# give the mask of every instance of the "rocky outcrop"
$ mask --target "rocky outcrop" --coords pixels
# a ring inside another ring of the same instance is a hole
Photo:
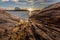
[[[29,17],[28,21],[22,21],[21,19],[17,18],[14,16],[7,13],[3,11],[0,11],[0,40],[60,40],[60,3],[55,3],[57,4],[53,4],[45,8],[38,13],[34,14],[33,15]]]
[[[57,4],[53,4],[47,7],[40,11],[40,13],[36,14],[35,14],[32,16],[30,18],[31,23],[33,23],[33,26],[32,31],[34,29],[33,33],[34,31],[33,35],[34,33],[36,37],[34,38],[37,40],[60,40],[60,35],[59,37],[60,33],[60,3],[55,3]]]
[[[0,9],[0,40],[11,40],[9,39],[13,40],[16,36],[15,32],[17,32],[19,28],[18,25],[20,24],[18,24],[20,20],[20,19],[14,16],[9,14],[4,11],[1,11]]]

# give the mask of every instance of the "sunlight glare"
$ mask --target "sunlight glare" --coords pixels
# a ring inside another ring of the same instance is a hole
[[[32,8],[28,8],[29,11],[33,11],[33,9]]]
[[[30,17],[32,15],[32,11],[34,11],[34,9],[32,8],[28,8],[29,13]]]

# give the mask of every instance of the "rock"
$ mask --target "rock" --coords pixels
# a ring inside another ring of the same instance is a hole
[[[3,11],[0,11],[0,40],[60,40],[60,3],[55,3],[57,4],[53,4],[45,8],[38,13],[34,14],[31,16],[30,16],[28,20],[30,21],[27,22],[15,17],[14,16],[7,13]],[[20,23],[20,21],[21,21],[21,22]]]
[[[16,37],[12,38],[12,37],[16,35],[15,32],[17,32],[19,29],[18,24],[19,26],[18,22],[19,24],[20,19],[4,11],[1,11],[0,9],[0,40],[7,40],[11,39],[11,40],[15,38]],[[16,29],[18,30],[15,30]]]
[[[60,3],[55,3],[57,4],[53,4],[47,7],[40,11],[40,13],[32,15],[30,18],[30,21],[32,25],[31,27],[32,27],[32,31],[33,35],[34,36],[36,40],[60,40],[60,35],[59,37],[60,33]],[[33,23],[34,24],[32,24],[32,23]]]

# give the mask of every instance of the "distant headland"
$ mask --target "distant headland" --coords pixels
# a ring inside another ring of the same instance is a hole
[[[22,9],[18,7],[13,8],[15,9],[6,9],[0,8],[0,10],[7,11],[30,11],[26,8],[27,9]],[[32,10],[35,11],[41,11],[38,9],[34,9],[36,10]]]

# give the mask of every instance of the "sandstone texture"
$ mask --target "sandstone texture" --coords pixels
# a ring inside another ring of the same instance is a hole
[[[17,32],[19,28],[18,26],[19,24],[17,23],[21,20],[20,19],[14,16],[9,14],[9,13],[4,12],[6,11],[1,11],[0,9],[0,40],[10,40],[10,38],[14,39],[12,38],[15,37],[15,32]]]
[[[34,14],[33,15],[29,17],[28,21],[23,21],[17,17],[14,16],[10,14],[3,11],[0,11],[0,40],[60,40],[60,3],[56,3],[54,4],[53,4],[43,9],[38,13]]]
[[[55,3],[57,4],[53,4],[41,10],[40,13],[32,15],[30,18],[31,24],[32,22],[34,26],[33,26],[35,30],[34,29],[35,33],[34,31],[36,38],[35,36],[36,40],[60,40],[60,3]],[[42,37],[42,38],[41,39],[41,37]]]

